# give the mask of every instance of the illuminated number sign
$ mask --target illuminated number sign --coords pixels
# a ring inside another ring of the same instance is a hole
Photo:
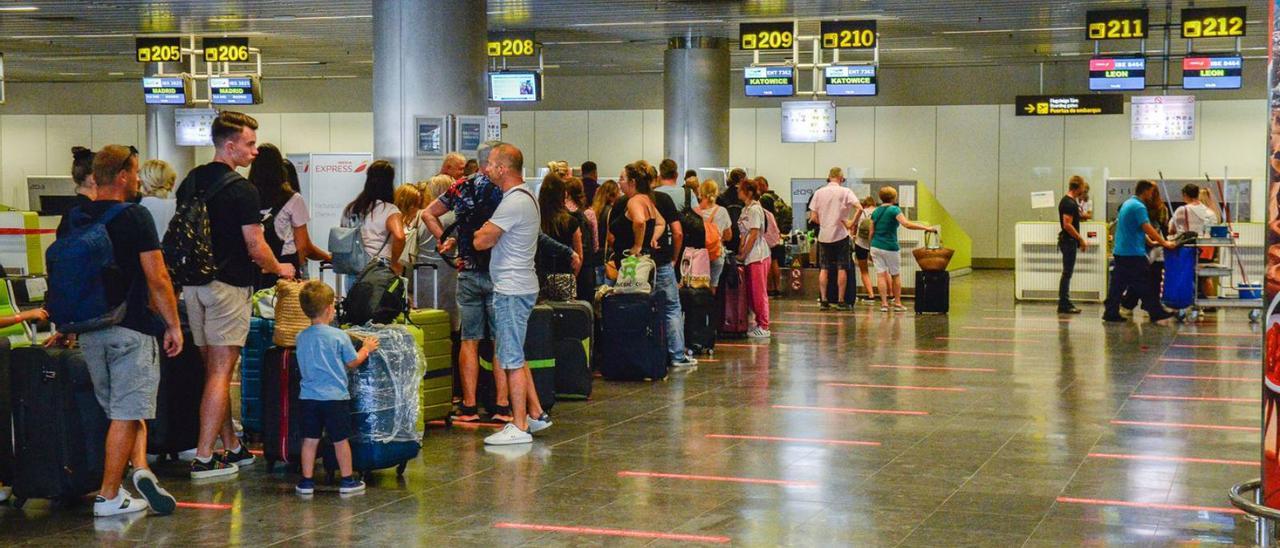
[[[492,57],[518,57],[534,55],[535,47],[535,42],[531,34],[490,34],[487,43],[487,56]]]
[[[1236,7],[1210,8],[1189,8],[1181,10],[1181,36],[1186,39],[1220,37],[1242,37],[1246,35],[1245,23],[1247,9],[1243,6]]]
[[[248,38],[242,37],[230,37],[218,38],[210,37],[201,39],[205,61],[209,63],[228,62],[247,62],[249,58],[249,46]]]
[[[176,62],[182,59],[181,47],[181,39],[177,37],[137,37],[135,43],[136,61],[141,63],[158,62]]]
[[[874,19],[864,21],[821,21],[821,40],[823,49],[871,49],[876,47],[877,35],[877,23]]]
[[[792,49],[794,42],[794,25],[790,22],[768,22],[766,23],[740,23],[739,27],[740,33],[740,50],[763,50]]]
[[[1017,116],[1045,116],[1122,114],[1124,105],[1124,94],[1089,94],[1083,95],[1036,96],[1016,96],[1015,105]]]
[[[1121,10],[1091,10],[1086,13],[1086,27],[1088,40],[1135,39],[1143,39],[1147,37],[1148,21],[1148,11],[1144,9],[1125,9]]]

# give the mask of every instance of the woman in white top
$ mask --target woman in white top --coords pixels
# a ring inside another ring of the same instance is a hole
[[[144,163],[139,171],[139,177],[141,184],[142,197],[140,204],[150,212],[154,221],[158,237],[162,239],[172,218],[176,211],[176,200],[169,197],[176,180],[176,173],[170,164],[162,160],[152,160]]]
[[[767,294],[767,284],[771,257],[769,248],[764,241],[766,218],[763,207],[757,202],[760,194],[756,181],[748,179],[738,184],[737,193],[744,206],[738,221],[741,244],[739,255],[746,272],[746,289],[751,310],[755,314],[756,326],[748,332],[748,337],[757,338],[768,338],[772,336],[769,330],[769,300]]]
[[[394,190],[395,168],[387,160],[377,160],[371,164],[366,173],[366,180],[363,190],[343,211],[343,226],[352,227],[359,223],[363,245],[366,253],[372,258],[387,258],[392,270],[397,274],[402,274],[402,267],[398,261],[391,258],[399,258],[405,244],[405,233],[401,212],[394,204]]]
[[[722,274],[725,262],[724,244],[731,240],[731,231],[732,223],[727,210],[715,203],[719,193],[719,188],[714,180],[707,179],[698,185],[697,193],[699,200],[698,204],[694,209],[703,219],[710,220],[720,232],[721,255],[711,262],[710,269],[710,288],[713,294],[716,292],[719,280]]]
[[[1182,195],[1185,205],[1178,207],[1170,219],[1169,227],[1171,232],[1175,234],[1186,232],[1193,232],[1197,234],[1205,234],[1208,230],[1207,226],[1219,223],[1217,214],[1201,201],[1201,188],[1194,184],[1187,184],[1182,189]]]
[[[258,147],[258,155],[251,164],[248,179],[258,192],[264,230],[264,237],[279,262],[293,264],[300,274],[305,274],[307,259],[326,261],[331,260],[331,255],[315,246],[310,239],[307,225],[310,220],[309,210],[296,186],[296,171],[290,174],[290,165],[275,145],[263,144]],[[278,276],[263,274],[257,286],[260,289],[274,286]]]

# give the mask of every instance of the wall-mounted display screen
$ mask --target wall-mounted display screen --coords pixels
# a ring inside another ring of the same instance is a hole
[[[256,80],[250,76],[235,76],[233,77],[218,77],[209,79],[210,97],[210,102],[215,105],[249,105],[261,103]]]
[[[141,80],[144,93],[144,103],[150,105],[188,105],[190,94],[190,80],[183,77],[148,77]]]
[[[1089,86],[1091,91],[1136,91],[1145,89],[1145,69],[1146,59],[1142,57],[1095,57],[1090,60],[1089,67]]]
[[[830,101],[788,101],[781,104],[781,142],[789,143],[836,142],[836,109],[834,103]]]
[[[503,71],[488,73],[489,85],[489,100],[497,102],[535,102],[541,99],[541,74],[534,71]]]
[[[1242,74],[1243,64],[1242,57],[1238,55],[1194,55],[1183,58],[1183,89],[1193,90],[1240,89],[1242,84]]]
[[[794,68],[789,66],[771,66],[769,67],[748,67],[744,68],[745,82],[745,95],[751,97],[787,97],[795,94],[795,79]]]
[[[825,67],[824,72],[825,89],[828,96],[874,96],[878,94],[877,73],[877,67],[873,65],[861,65],[859,66],[833,66]]]
[[[212,146],[211,125],[218,114],[214,109],[176,109],[174,114],[176,142],[178,146]]]

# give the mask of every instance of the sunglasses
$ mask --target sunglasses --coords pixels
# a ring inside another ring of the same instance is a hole
[[[118,168],[117,172],[126,170],[128,165],[131,159],[137,157],[139,153],[135,146],[131,145],[128,147],[130,154],[123,160]]]

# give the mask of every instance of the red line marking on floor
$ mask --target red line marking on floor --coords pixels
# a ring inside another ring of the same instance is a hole
[[[898,385],[869,384],[830,382],[825,385],[836,387],[859,388],[893,389],[898,390],[942,391],[949,392],[963,392],[967,390],[966,388],[950,387],[938,387],[920,386]]]
[[[720,361],[716,359],[698,358],[697,357],[698,363],[716,363]]]
[[[1261,365],[1261,360],[1223,360],[1209,359],[1187,358],[1176,358],[1162,357],[1158,361],[1169,362],[1207,364],[1236,365]]]
[[[906,369],[915,370],[942,371],[971,372],[993,373],[997,371],[996,369],[986,368],[973,368],[951,367],[917,366],[895,365],[871,365],[868,367],[877,368]]]
[[[1198,332],[1179,332],[1176,336],[1207,337],[1236,338],[1261,338],[1262,334],[1248,333],[1222,333],[1206,332],[1202,333]]]
[[[1146,400],[1190,401],[1205,402],[1256,403],[1260,401],[1254,398],[1207,397],[1191,396],[1156,395],[1149,394],[1133,394],[1130,398]]]
[[[1195,463],[1247,466],[1258,467],[1260,462],[1256,461],[1184,457],[1153,455],[1125,454],[1095,453],[1089,453],[1087,457],[1096,458],[1164,462]]]
[[[264,456],[264,451],[260,450],[258,450],[250,449],[249,452],[254,455],[257,456]]]
[[[750,344],[740,343],[736,344],[732,343],[717,343],[717,346],[722,347],[732,347],[747,348],[768,347],[768,344]]]
[[[1052,318],[1047,317],[1033,318],[999,317],[984,317],[981,319],[988,321],[1016,321],[1020,322],[1025,321],[1036,321],[1062,323],[1070,323],[1072,319]]]
[[[1117,506],[1169,510],[1179,510],[1239,514],[1245,514],[1241,510],[1229,507],[1217,507],[1171,504],[1157,503],[1145,503],[1119,500],[1075,498],[1071,497],[1058,497],[1056,502],[1109,506]]]
[[[1165,379],[1194,380],[1227,381],[1236,382],[1257,382],[1258,378],[1248,377],[1233,377],[1211,376],[1181,375],[1169,374],[1149,374],[1144,378]]]
[[[985,326],[981,327],[973,326],[965,326],[960,329],[971,330],[1002,331],[1025,332],[1051,332],[1056,333],[1060,331],[1060,329],[1054,328],[1030,328],[1008,327],[999,327]]]
[[[757,484],[781,485],[795,487],[816,487],[818,483],[810,481],[802,481],[767,479],[738,477],[705,475],[680,474],[639,471],[618,471],[618,477],[639,477],[669,479],[678,479],[700,481],[712,481]]]
[[[1260,431],[1259,427],[1245,426],[1205,424],[1185,423],[1176,423],[1148,421],[1111,420],[1110,424],[1125,426],[1144,426],[1160,428],[1204,429],[1213,430],[1241,431],[1256,432]]]
[[[848,440],[823,439],[819,438],[802,438],[748,435],[714,434],[706,434],[705,437],[715,439],[737,439],[757,441],[768,441],[821,444],[858,446],[880,446],[881,442]]]
[[[857,408],[825,407],[813,406],[774,405],[770,406],[775,409],[813,411],[827,412],[841,414],[876,414],[899,415],[922,416],[929,415],[929,413],[924,411],[896,410],[867,409]]]
[[[504,427],[506,423],[486,422],[470,422],[454,421],[450,424],[455,427],[478,428],[489,428],[500,429]],[[428,425],[435,426],[446,426],[445,420],[433,420],[427,422]]]
[[[802,326],[809,326],[813,325],[822,326],[842,326],[847,325],[839,322],[819,322],[807,321],[803,322],[781,321],[771,321],[770,325]]]
[[[961,355],[999,357],[1016,357],[1016,353],[1006,352],[987,352],[965,351],[912,349],[912,353],[923,354]]]
[[[193,502],[177,502],[177,507],[182,508],[214,510],[231,510],[234,506],[230,504],[202,503]]]
[[[817,312],[806,312],[786,311],[781,314],[788,315],[815,316],[822,317],[834,316],[835,317],[845,317],[868,316],[870,314],[860,314],[855,312],[841,311]]]
[[[653,531],[574,526],[563,526],[539,524],[530,524],[507,522],[499,522],[494,524],[494,528],[527,530],[543,532],[551,532],[603,536],[668,540],[686,542],[694,542],[724,544],[732,541],[731,537],[668,533]]]
[[[979,342],[998,342],[1005,343],[1028,342],[1035,342],[1037,341],[1013,339],[991,338],[969,337],[951,337],[942,336],[934,338],[937,340],[954,341]]]
[[[1219,345],[1198,345],[1176,344],[1171,344],[1170,348],[1206,349],[1229,350],[1262,350],[1261,346],[1241,346]]]

